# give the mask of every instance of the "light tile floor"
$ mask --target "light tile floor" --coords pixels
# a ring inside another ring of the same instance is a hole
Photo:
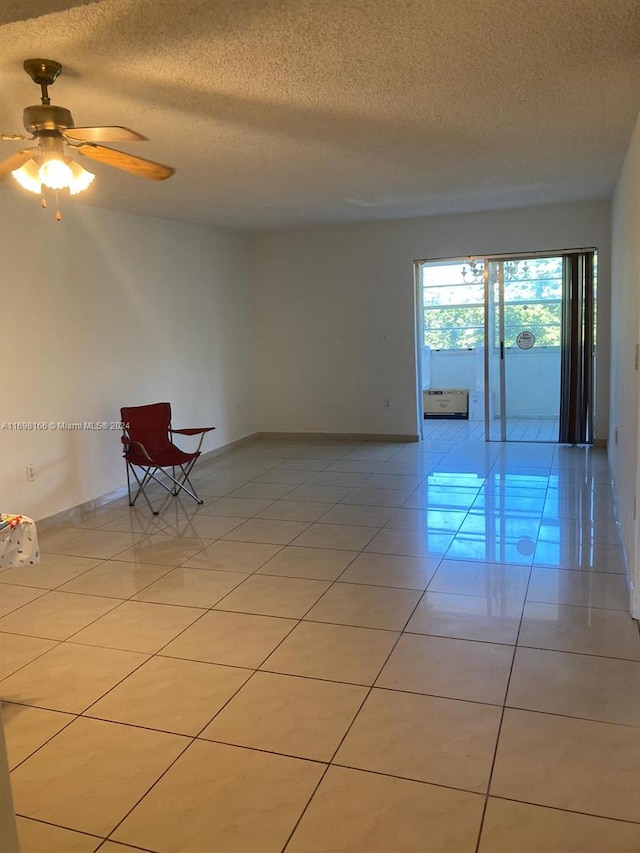
[[[484,421],[475,421],[463,419],[424,418],[424,438],[428,440],[436,440],[444,438],[452,438],[459,441],[484,441],[485,431]],[[508,441],[531,442],[557,442],[559,434],[559,418],[523,418],[513,417],[506,420],[506,437]],[[492,441],[501,441],[501,425],[499,420],[491,420],[490,425],[490,436]]]
[[[42,564],[0,572],[0,684],[22,853],[329,853],[638,853],[640,849],[640,633],[631,619],[606,457],[602,451],[535,444],[462,443],[441,439],[415,445],[261,440],[200,466],[196,479],[204,506],[176,499],[158,519],[121,499],[41,533]]]

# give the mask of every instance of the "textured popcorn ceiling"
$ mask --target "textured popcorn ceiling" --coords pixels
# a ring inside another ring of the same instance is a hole
[[[245,228],[414,216],[610,196],[640,107],[640,4],[633,0],[122,0],[4,0],[0,6],[0,131],[21,132],[23,106],[39,102],[39,90],[21,69],[24,58],[41,57],[59,60],[65,69],[51,90],[52,102],[71,109],[76,125],[124,124],[149,137],[150,142],[122,145],[123,149],[176,167],[176,175],[165,183],[153,183],[92,162],[97,179],[85,197],[67,201],[196,222]],[[5,157],[22,147],[20,142],[3,142],[0,150]],[[10,178],[0,191],[20,193]]]

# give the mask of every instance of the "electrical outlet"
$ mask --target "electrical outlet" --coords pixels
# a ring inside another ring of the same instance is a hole
[[[35,479],[35,466],[33,462],[31,462],[26,465],[26,478],[28,482],[33,482]]]
[[[391,404],[390,399],[384,399],[383,403],[385,408],[387,408],[387,409],[391,407]]]

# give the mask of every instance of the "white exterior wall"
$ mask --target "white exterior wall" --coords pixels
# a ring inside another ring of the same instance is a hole
[[[536,418],[558,418],[560,399],[560,352],[558,348],[534,348],[523,352],[515,348],[505,349],[507,417]],[[430,353],[430,387],[436,389],[465,388],[471,391],[484,389],[483,359],[477,356],[482,354],[482,350],[436,351]],[[499,400],[499,374],[494,369],[493,376],[495,397]]]

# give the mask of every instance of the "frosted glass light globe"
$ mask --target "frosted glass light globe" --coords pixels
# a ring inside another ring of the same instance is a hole
[[[62,189],[69,186],[73,179],[73,174],[71,169],[66,163],[59,159],[53,158],[44,162],[39,170],[39,177],[41,182],[46,186],[52,189]]]

